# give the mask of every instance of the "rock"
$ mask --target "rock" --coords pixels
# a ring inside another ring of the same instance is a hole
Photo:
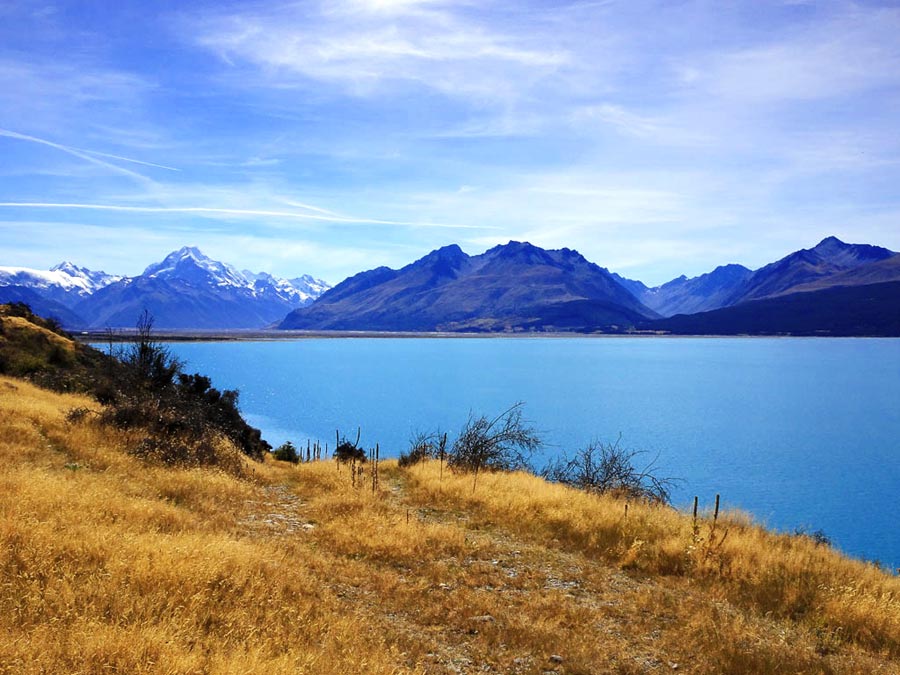
[[[564,660],[562,656],[555,654],[554,654],[549,657],[549,661],[555,664],[562,664]]]

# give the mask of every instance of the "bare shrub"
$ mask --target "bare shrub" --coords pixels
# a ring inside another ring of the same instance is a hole
[[[492,418],[470,414],[468,421],[455,441],[448,455],[448,465],[452,470],[473,473],[475,477],[473,483],[473,491],[480,471],[503,471],[530,470],[530,455],[541,446],[541,440],[537,432],[522,419],[523,402],[518,402],[497,416]]]
[[[628,498],[666,504],[671,502],[671,492],[677,483],[677,479],[660,477],[656,472],[656,457],[641,468],[636,467],[636,460],[647,453],[641,451],[626,449],[621,446],[619,437],[615,443],[594,442],[576,452],[573,458],[564,455],[549,463],[541,473],[544,478],[586,491],[601,494],[611,494]]]
[[[410,442],[410,448],[408,452],[400,452],[398,463],[401,468],[411,466],[428,459],[437,459],[445,456],[447,448],[447,434],[439,431],[429,433],[421,432],[414,434]]]

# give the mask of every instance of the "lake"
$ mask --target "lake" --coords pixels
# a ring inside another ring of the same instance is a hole
[[[647,451],[647,461],[657,458],[658,474],[684,479],[673,495],[676,504],[687,507],[694,494],[708,507],[720,492],[725,507],[747,510],[759,521],[780,530],[822,530],[842,551],[894,567],[900,564],[900,533],[895,509],[900,483],[900,340],[881,339],[713,338],[395,338],[302,339],[289,341],[172,343],[170,349],[187,363],[187,369],[210,375],[218,388],[239,388],[242,411],[274,446],[288,439],[305,448],[308,438],[334,446],[335,428],[354,438],[359,426],[365,448],[379,443],[384,456],[397,456],[416,430],[445,429],[453,437],[471,413],[497,414],[519,400],[525,402],[524,415],[540,431],[547,445],[537,463],[560,451],[577,449],[594,440],[613,442],[620,436],[623,447]]]

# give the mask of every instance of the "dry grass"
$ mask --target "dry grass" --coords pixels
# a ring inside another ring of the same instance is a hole
[[[74,352],[75,348],[74,342],[62,336],[34,323],[25,318],[16,316],[0,316],[0,323],[3,327],[3,333],[11,335],[11,338],[4,337],[4,339],[15,339],[18,334],[37,335],[48,343],[68,352]]]
[[[473,495],[471,478],[445,473],[441,482],[434,461],[401,471],[394,462],[384,462],[380,489],[351,488],[348,470],[327,461],[297,466],[271,461],[245,464],[242,478],[209,469],[172,469],[143,464],[126,452],[138,439],[89,422],[67,423],[66,410],[97,405],[76,396],[51,394],[18,380],[0,377],[0,673],[539,673],[672,672],[711,673],[842,673],[899,672],[900,582],[876,569],[844,558],[803,538],[774,536],[735,516],[720,518],[712,538],[706,521],[695,535],[690,518],[667,509],[631,505],[626,519],[622,502],[585,495],[524,475],[483,475]]]

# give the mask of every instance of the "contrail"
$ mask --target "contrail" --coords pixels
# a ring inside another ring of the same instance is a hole
[[[150,180],[143,175],[108,162],[102,161],[97,157],[105,157],[147,166],[159,168],[171,171],[181,171],[178,169],[162,165],[96,151],[81,149],[57,143],[44,139],[0,128],[0,136],[41,144],[61,151],[87,161],[144,181]]]
[[[116,155],[97,151],[81,149],[81,152],[93,155],[101,156],[146,166],[153,167],[175,172],[181,172],[181,169],[160,164]]]
[[[98,210],[125,212],[160,213],[191,213],[290,218],[348,224],[369,224],[431,228],[466,229],[484,230],[493,228],[489,226],[385,220],[353,217],[284,211],[211,207],[160,207],[70,203],[1,202],[0,207],[19,208],[48,208]]]
[[[305,209],[320,213],[331,215],[337,215],[334,211],[291,200],[283,200],[287,205]]]

